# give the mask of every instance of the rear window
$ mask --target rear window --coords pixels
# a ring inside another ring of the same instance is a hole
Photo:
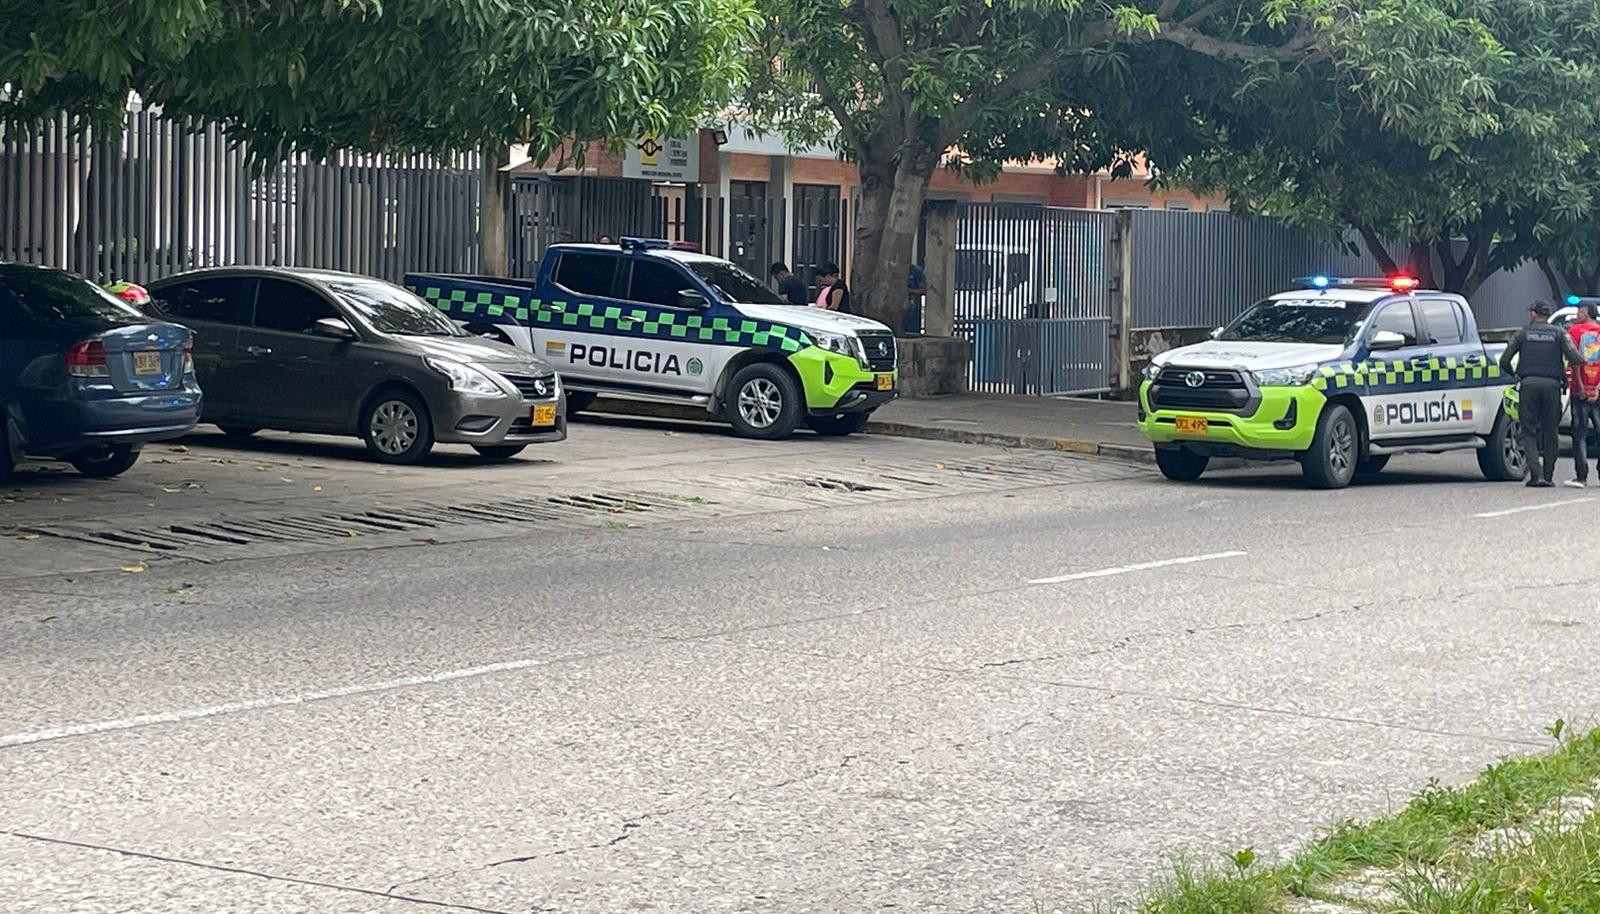
[[[11,301],[12,306],[26,318],[40,323],[64,325],[94,329],[143,323],[150,320],[138,310],[85,279],[62,271],[26,269],[0,272],[0,289],[4,289]]]

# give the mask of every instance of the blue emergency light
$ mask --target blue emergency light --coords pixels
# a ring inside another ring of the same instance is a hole
[[[1566,297],[1566,303],[1571,306],[1577,306],[1582,302],[1582,298],[1577,295],[1573,294]]]

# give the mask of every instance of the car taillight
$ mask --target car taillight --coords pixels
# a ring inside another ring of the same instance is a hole
[[[184,374],[191,374],[195,372],[193,357],[193,337],[185,340],[183,348],[183,366],[182,370]]]
[[[70,376],[88,378],[109,378],[110,374],[104,343],[96,339],[77,343],[68,349],[66,355],[67,372]]]

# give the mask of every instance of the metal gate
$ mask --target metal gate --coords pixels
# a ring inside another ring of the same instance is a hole
[[[973,342],[972,390],[982,392],[1039,395],[1099,394],[1111,390],[1111,241],[1116,215],[1108,212],[1003,204],[973,204],[966,207],[956,232],[954,307],[956,334]]]
[[[726,257],[756,277],[765,277],[770,262],[767,244],[767,186],[765,182],[730,182],[729,230],[730,236]]]
[[[848,205],[840,198],[838,186],[795,184],[794,189],[794,262],[791,266],[793,272],[805,281],[813,295],[820,291],[815,278],[819,267],[825,263],[841,264],[842,241],[848,223]]]

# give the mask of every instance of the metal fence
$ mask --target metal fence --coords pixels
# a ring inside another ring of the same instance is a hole
[[[1230,214],[1136,210],[1131,212],[1132,275],[1127,279],[1131,303],[1131,326],[1138,328],[1216,326],[1226,323],[1258,300],[1285,289],[1294,277],[1319,274],[1365,276],[1383,275],[1378,263],[1355,242],[1318,238],[1266,217],[1237,217]]]
[[[957,335],[973,342],[972,388],[982,392],[1054,395],[1097,393],[1110,390],[1111,275],[1113,270],[1111,237],[1117,216],[1109,212],[1003,204],[973,204],[966,207],[956,227],[955,284],[951,294]]]
[[[122,279],[143,282],[194,267],[247,263],[339,269],[397,280],[407,271],[475,272],[479,258],[478,204],[482,182],[476,155],[461,155],[444,162],[421,156],[392,157],[340,153],[322,162],[294,156],[264,176],[251,173],[244,149],[226,139],[216,127],[164,118],[149,110],[131,110],[120,135],[72,130],[64,119],[32,135],[0,132],[0,259],[58,266],[100,281]]]

